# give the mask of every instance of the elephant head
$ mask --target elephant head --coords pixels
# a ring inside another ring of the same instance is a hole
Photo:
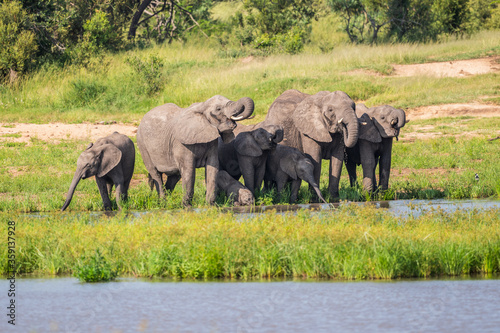
[[[122,157],[122,151],[112,144],[107,144],[96,146],[95,147],[91,142],[84,152],[82,152],[77,161],[77,168],[75,173],[67,195],[67,198],[62,208],[62,212],[69,206],[76,187],[81,179],[85,179],[94,176],[103,177],[118,165]]]
[[[237,101],[232,101],[220,95],[217,95],[201,103],[196,103],[183,110],[176,119],[177,123],[174,127],[174,137],[182,143],[188,145],[192,144],[207,143],[217,139],[220,136],[226,144],[234,138],[233,130],[236,126],[235,121],[246,119],[253,113],[254,107],[254,103],[252,99],[247,97],[243,97]]]
[[[347,147],[351,147],[356,144],[358,137],[358,123],[355,112],[355,104],[349,96],[345,92],[339,91],[329,92],[325,90],[314,95],[307,97],[298,104],[293,115],[293,121],[298,130],[315,141],[324,142],[332,142],[331,134],[339,133],[343,133],[344,137],[344,142]]]
[[[372,142],[377,143],[382,141],[382,138],[390,138],[395,137],[398,139],[400,128],[404,127],[406,120],[406,116],[404,110],[395,108],[389,105],[385,105],[376,107],[368,108],[363,104],[359,104],[357,107],[356,113],[360,121],[359,138]]]
[[[238,190],[238,198],[237,205],[247,206],[248,205],[254,205],[255,201],[254,197],[251,191],[246,188],[242,188]]]
[[[284,136],[283,126],[278,125],[266,125],[249,132],[241,132],[236,138],[234,142],[235,148],[238,153],[242,155],[256,157],[261,156],[264,150],[274,149],[278,143],[282,141]]]
[[[314,178],[314,167],[311,161],[305,156],[298,152],[295,154],[289,154],[284,157],[280,159],[279,164],[280,169],[288,175],[288,176],[294,180],[301,179],[307,182],[314,190],[319,198],[325,203],[326,202],[322,195],[318,185]]]

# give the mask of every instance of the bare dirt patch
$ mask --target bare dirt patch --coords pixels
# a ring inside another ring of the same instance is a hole
[[[393,76],[400,76],[404,77],[411,76],[422,76],[420,75],[439,77],[463,77],[473,75],[492,73],[496,72],[500,72],[500,65],[498,61],[500,57],[490,57],[486,58],[463,60],[444,62],[435,62],[422,64],[400,65],[393,65]]]
[[[23,142],[29,143],[33,137],[47,142],[58,143],[62,139],[70,139],[87,140],[92,143],[97,139],[111,134],[116,131],[131,137],[135,137],[137,131],[137,127],[129,124],[91,124],[87,123],[81,124],[65,124],[61,123],[39,124],[9,123],[0,123],[0,141]],[[12,137],[13,134],[20,134],[22,137]]]
[[[469,116],[478,117],[495,117],[500,116],[500,106],[496,105],[468,103],[470,104],[454,104],[436,105],[413,108],[405,110],[407,114],[407,118],[410,120],[449,117]]]

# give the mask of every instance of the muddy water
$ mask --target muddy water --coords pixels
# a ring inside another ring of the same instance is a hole
[[[323,282],[285,281],[263,282],[176,282],[124,279],[109,283],[80,283],[74,278],[17,279],[16,325],[14,329],[8,325],[5,314],[0,323],[0,332],[243,332],[454,332],[498,332],[500,325],[500,279],[412,280],[385,282]],[[0,283],[0,290],[7,290],[7,282],[3,279]],[[3,296],[3,305],[8,304]]]

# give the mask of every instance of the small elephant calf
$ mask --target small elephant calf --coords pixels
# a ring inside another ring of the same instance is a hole
[[[224,191],[230,200],[234,201],[234,205],[238,206],[241,205],[253,205],[255,200],[253,195],[251,191],[238,181],[236,180],[225,171],[221,169],[218,173],[216,183],[218,188]]]
[[[315,192],[321,201],[327,203],[321,194],[319,187],[314,178],[314,167],[310,159],[308,158],[296,148],[281,145],[277,145],[276,149],[269,153],[266,165],[265,182],[265,188],[269,189],[272,183],[276,183],[278,192],[281,193],[286,183],[291,182],[291,189],[290,202],[295,202],[298,197],[298,192],[300,188],[302,180],[306,181]]]
[[[80,180],[94,176],[102,198],[105,210],[111,210],[111,202],[109,196],[114,184],[116,191],[116,202],[121,210],[120,201],[127,199],[128,188],[133,174],[135,161],[135,149],[134,144],[131,139],[124,135],[117,132],[106,137],[98,139],[93,145],[91,142],[84,152],[82,152],[77,161],[77,168],[68,192],[66,200],[62,208],[62,212],[68,207],[70,203],[75,190]]]

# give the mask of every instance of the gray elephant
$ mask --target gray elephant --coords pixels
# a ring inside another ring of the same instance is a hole
[[[314,167],[314,178],[316,183],[320,184],[321,164],[321,159],[329,159],[329,188],[330,200],[336,200],[339,196],[339,183],[344,157],[344,147],[354,147],[358,138],[358,122],[355,112],[355,104],[345,92],[339,91],[321,91],[314,95],[305,94],[297,90],[287,90],[274,101],[269,110],[264,123],[269,124],[279,124],[283,126],[285,135],[282,144],[288,146],[297,148],[311,159]]]
[[[193,197],[196,168],[205,168],[206,200],[209,204],[214,204],[216,196],[216,179],[219,168],[218,152],[217,148],[219,136],[225,142],[230,142],[234,137],[233,130],[236,125],[235,121],[246,119],[253,113],[254,103],[252,99],[247,97],[242,98],[235,102],[230,100],[223,96],[217,95],[204,102],[194,104],[184,109],[174,104],[170,103],[154,108],[143,117],[137,131],[137,143],[145,165],[159,196],[163,198],[166,190],[172,191],[181,177],[184,191],[183,206],[190,206]],[[164,185],[162,177],[163,173],[168,177]]]
[[[91,142],[84,152],[82,152],[77,161],[77,168],[68,192],[66,200],[62,208],[62,212],[69,206],[76,187],[81,179],[85,179],[94,176],[102,198],[105,210],[111,210],[111,202],[109,197],[114,184],[116,193],[116,202],[121,210],[120,201],[127,199],[129,185],[133,175],[135,160],[135,149],[134,144],[131,139],[124,135],[117,132],[106,137],[98,139],[93,145]]]
[[[385,105],[376,107],[368,108],[363,104],[357,104],[356,113],[360,122],[359,137],[358,142],[354,147],[346,148],[346,157],[345,162],[349,177],[351,186],[354,186],[357,178],[356,173],[356,165],[362,165],[363,173],[363,188],[368,191],[374,191],[377,187],[375,172],[377,164],[379,164],[379,187],[383,190],[387,190],[389,182],[391,163],[392,146],[394,136],[397,140],[401,129],[406,124],[406,116],[404,110]]]
[[[236,180],[243,176],[245,186],[255,195],[255,191],[261,188],[264,178],[267,156],[270,151],[282,140],[284,135],[282,126],[278,125],[265,125],[248,132],[240,132],[232,142],[225,144],[219,138],[219,144],[218,148],[220,169],[228,172]]]
[[[224,170],[220,170],[218,173],[216,182],[219,189],[225,192],[229,200],[233,201],[235,206],[246,205],[253,205],[255,201],[254,197],[251,191],[238,181],[231,176]]]
[[[269,189],[272,184],[276,184],[278,193],[281,193],[285,185],[291,181],[291,188],[290,203],[297,202],[298,194],[302,180],[306,181],[315,192],[318,197],[321,201],[326,202],[321,193],[318,184],[314,178],[314,167],[311,161],[302,153],[298,149],[282,145],[278,145],[275,149],[269,153],[266,165],[265,182],[265,188]]]

